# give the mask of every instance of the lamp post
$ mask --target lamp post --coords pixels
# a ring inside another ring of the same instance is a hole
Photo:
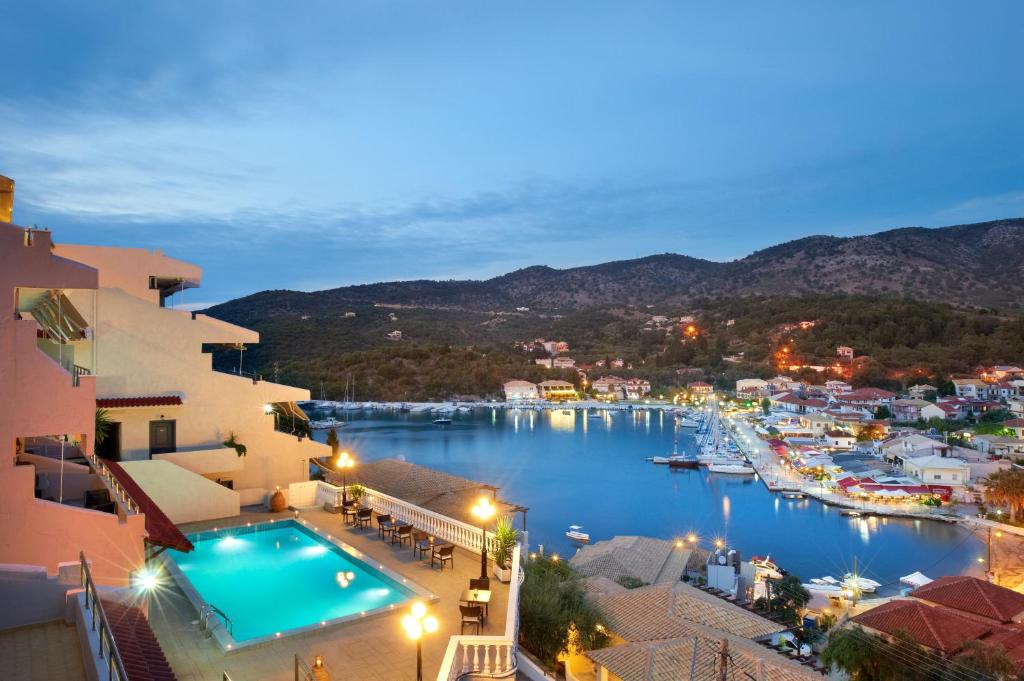
[[[487,523],[495,513],[495,508],[486,497],[481,497],[477,503],[472,509],[473,515],[480,520],[482,532],[481,569],[480,579],[487,579],[487,556],[486,529]]]
[[[341,470],[343,477],[343,505],[347,505],[347,469],[354,467],[354,460],[347,451],[342,451],[339,455],[335,465],[336,470]]]
[[[421,602],[417,602],[412,605],[410,614],[403,617],[402,624],[409,638],[416,641],[417,655],[417,681],[423,681],[422,668],[422,639],[424,634],[437,632],[438,622],[436,618],[428,615],[426,606]]]

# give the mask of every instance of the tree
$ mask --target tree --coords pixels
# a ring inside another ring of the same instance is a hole
[[[964,644],[963,651],[956,656],[955,661],[960,667],[956,671],[960,672],[958,676],[963,677],[962,668],[965,667],[980,674],[987,678],[998,679],[1019,679],[1017,669],[1004,648],[991,645],[975,640]],[[944,679],[954,680],[954,674],[947,674]]]
[[[771,402],[769,398],[766,397],[761,400],[761,407],[764,415],[766,416],[770,415]]]
[[[879,405],[876,409],[874,413],[874,419],[884,419],[891,418],[892,415],[890,409],[885,405]]]
[[[326,437],[326,443],[331,449],[333,458],[337,456],[340,445],[336,429],[335,427],[331,427]]]
[[[1013,518],[1019,521],[1024,520],[1024,470],[1016,469],[1008,469],[990,474],[986,479],[985,499],[987,503],[1008,507]]]
[[[525,577],[520,594],[520,634],[524,647],[553,669],[559,654],[568,651],[570,647],[586,651],[607,645],[607,636],[600,624],[602,616],[599,608],[587,598],[580,579],[573,569],[563,562],[538,558],[525,563]]]
[[[829,667],[839,667],[847,673],[852,681],[937,681],[943,678],[944,671],[949,669],[948,663],[934,653],[920,647],[907,632],[897,631],[889,638],[870,634],[856,627],[849,627],[834,633],[821,657],[822,663]]]
[[[803,587],[800,578],[795,575],[788,575],[780,580],[772,580],[767,583],[770,596],[760,598],[755,601],[755,607],[768,610],[772,613],[780,616],[785,620],[795,626],[799,625],[803,611],[810,599],[810,592]]]

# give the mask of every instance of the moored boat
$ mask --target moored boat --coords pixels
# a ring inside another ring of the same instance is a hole
[[[572,541],[584,544],[589,543],[590,539],[590,535],[583,531],[583,527],[578,525],[570,525],[565,534],[566,537]]]

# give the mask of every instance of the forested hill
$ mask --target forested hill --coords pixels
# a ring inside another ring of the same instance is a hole
[[[672,253],[569,269],[535,266],[483,281],[402,281],[343,287],[319,292],[264,291],[210,308],[210,315],[258,328],[261,322],[278,315],[336,315],[358,306],[378,304],[452,309],[477,312],[511,311],[518,307],[555,312],[607,306],[684,305],[701,298],[727,298],[749,296],[801,296],[819,294],[878,294],[1020,313],[1024,308],[1024,218],[939,228],[901,228],[858,237],[812,236],[764,249],[725,264]]]

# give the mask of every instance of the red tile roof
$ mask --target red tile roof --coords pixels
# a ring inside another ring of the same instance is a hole
[[[1024,428],[1024,418],[1016,418],[1002,422],[1001,426],[1012,428]]]
[[[148,536],[146,540],[151,543],[184,552],[193,550],[193,545],[177,527],[124,469],[118,463],[111,461],[104,461],[110,471],[137,504],[145,517],[145,525]]]
[[[946,654],[956,653],[965,642],[977,639],[993,630],[993,626],[976,621],[941,608],[931,607],[914,600],[895,600],[876,607],[853,618],[852,621],[863,626],[891,635],[901,630],[906,632],[919,644]]]
[[[96,404],[97,408],[109,409],[114,408],[148,407],[165,406],[178,406],[182,405],[182,398],[177,395],[170,395],[168,396],[151,396],[129,397],[105,398],[96,398]]]
[[[895,393],[881,389],[875,388],[862,388],[841,395],[842,401],[859,401],[870,400],[893,399],[897,396]]]
[[[111,627],[112,633],[126,670],[128,681],[175,681],[176,677],[172,670],[156,637],[142,611],[135,607],[128,606],[116,601],[104,599],[102,603]]]
[[[950,608],[986,618],[997,622],[1008,623],[1024,612],[1024,595],[977,578],[966,576],[945,576],[913,591],[910,596]]]

